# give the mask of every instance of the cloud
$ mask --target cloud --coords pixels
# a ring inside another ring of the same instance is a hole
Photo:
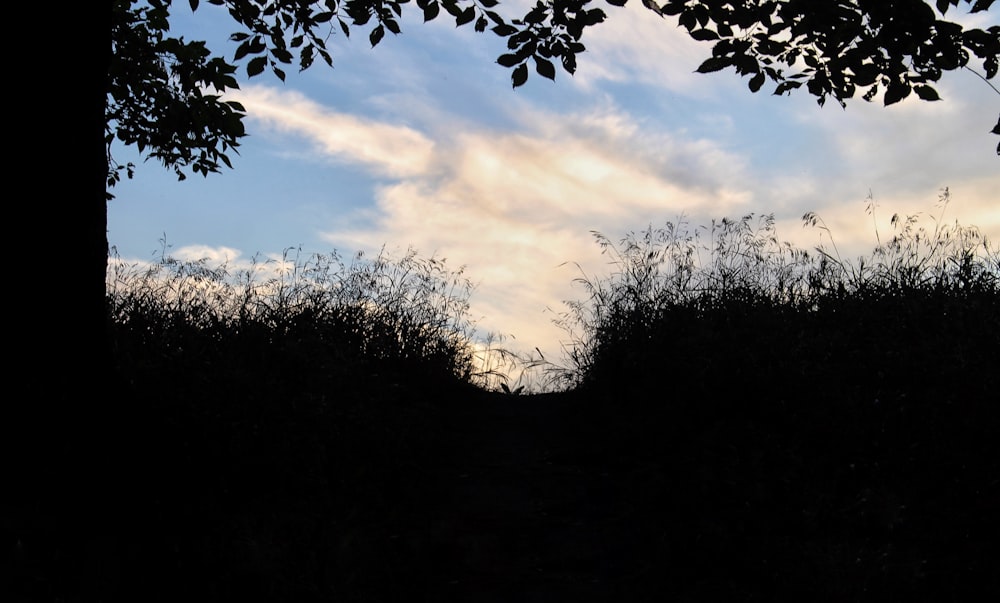
[[[291,91],[286,92],[259,85],[246,87],[231,96],[245,105],[252,119],[270,129],[307,138],[314,144],[314,150],[334,160],[359,164],[376,174],[391,177],[403,177],[423,173],[427,168],[433,152],[434,142],[419,132],[409,127],[384,123],[370,119],[328,110],[297,92]]]
[[[582,40],[588,49],[578,59],[578,70],[573,79],[577,84],[589,88],[608,82],[651,85],[657,88],[697,97],[717,94],[716,84],[720,79],[694,73],[699,65],[711,55],[711,44],[698,42],[692,39],[683,28],[678,26],[675,18],[661,18],[638,2],[632,2],[620,8],[611,6],[604,7],[608,17],[605,22],[587,29]]]
[[[552,324],[563,303],[580,295],[571,282],[582,274],[603,274],[607,268],[590,231],[601,231],[612,237],[685,213],[727,214],[745,205],[752,197],[741,184],[749,179],[745,161],[707,140],[684,140],[637,122],[611,105],[580,113],[557,114],[537,109],[521,114],[521,128],[499,131],[480,126],[453,133],[445,124],[429,135],[436,141],[432,171],[379,185],[374,214],[366,214],[363,221],[347,219],[325,231],[324,239],[337,247],[374,251],[387,242],[405,242],[424,254],[447,258],[452,266],[463,266],[479,284],[473,299],[472,316],[485,331],[514,336],[520,350],[540,347],[550,359],[559,357],[558,342],[568,335]]]

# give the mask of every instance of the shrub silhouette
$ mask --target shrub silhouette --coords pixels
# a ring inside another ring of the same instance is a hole
[[[975,229],[945,224],[946,190],[932,230],[915,218],[893,219],[894,234],[863,259],[844,261],[820,217],[808,213],[803,219],[830,239],[811,253],[778,241],[772,216],[746,216],[693,230],[684,222],[629,235],[618,245],[594,233],[617,267],[608,279],[581,277],[588,297],[570,304],[560,323],[572,335],[568,370],[525,358],[567,390],[534,397],[500,379],[502,390],[522,395],[497,398],[496,370],[485,368],[470,343],[475,326],[467,317],[470,281],[435,258],[301,255],[297,250],[240,271],[175,260],[165,252],[150,267],[110,262],[107,329],[114,353],[108,392],[129,408],[118,474],[125,479],[114,546],[100,554],[121,570],[103,578],[102,592],[145,595],[145,600],[410,600],[442,594],[427,572],[438,560],[419,556],[401,535],[446,508],[460,514],[453,494],[433,480],[435,466],[461,467],[468,450],[454,448],[454,431],[477,419],[477,405],[498,399],[522,409],[570,399],[573,415],[551,415],[552,431],[587,433],[561,470],[616,488],[614,498],[631,512],[616,525],[635,536],[615,575],[602,575],[625,600],[675,599],[962,600],[999,585],[990,563],[1000,552],[990,537],[999,493],[1000,455],[996,455],[1000,255]],[[17,599],[88,599],[75,547],[27,532],[16,549]]]

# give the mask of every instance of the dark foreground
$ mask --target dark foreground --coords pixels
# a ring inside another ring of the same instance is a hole
[[[671,403],[664,395],[603,392],[504,397],[468,389],[415,391],[388,387],[373,400],[335,413],[310,407],[268,416],[260,409],[245,414],[217,402],[168,407],[135,417],[115,496],[78,491],[78,499],[23,505],[31,496],[5,500],[3,532],[6,601],[505,601],[975,601],[1000,592],[1000,456],[993,437],[998,431],[997,400],[971,387],[942,402],[896,399],[799,408],[777,395]]]

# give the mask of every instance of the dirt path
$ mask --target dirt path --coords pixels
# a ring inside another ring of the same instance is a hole
[[[535,396],[482,396],[447,413],[447,429],[453,454],[430,474],[441,497],[427,525],[415,527],[420,553],[433,560],[428,566],[426,588],[443,599],[490,603],[494,601],[574,601],[613,600],[618,584],[646,568],[637,566],[630,551],[641,531],[626,491],[631,483],[641,483],[639,466],[635,471],[623,471],[621,458],[616,468],[601,448],[602,424],[580,411],[575,398],[556,395]]]

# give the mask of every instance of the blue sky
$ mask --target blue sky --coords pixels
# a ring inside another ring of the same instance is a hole
[[[940,189],[948,186],[953,197],[944,220],[976,225],[994,241],[1000,239],[1000,166],[991,129],[1000,113],[1000,95],[969,71],[949,72],[936,87],[944,100],[932,104],[911,98],[889,108],[855,99],[843,110],[833,101],[822,108],[806,93],[776,98],[767,86],[755,95],[735,73],[694,74],[712,45],[692,41],[671,19],[661,19],[633,1],[626,8],[604,7],[609,20],[586,31],[576,76],[559,71],[554,83],[533,74],[525,86],[512,91],[508,70],[494,63],[505,41],[442,18],[424,25],[416,6],[404,5],[403,33],[370,48],[366,29],[356,29],[348,42],[339,32],[328,40],[335,68],[319,62],[303,74],[290,69],[285,84],[267,73],[247,81],[232,96],[246,105],[248,133],[230,171],[180,182],[155,162],[144,163],[132,149],[114,149],[117,161],[138,163],[136,179],[119,184],[109,208],[109,241],[128,262],[151,260],[164,233],[175,258],[211,258],[239,269],[255,257],[278,257],[290,246],[317,253],[416,249],[421,255],[445,258],[477,283],[470,313],[484,331],[508,336],[513,349],[539,349],[556,360],[566,335],[551,323],[566,301],[585,295],[571,284],[581,269],[598,276],[610,270],[590,232],[595,229],[613,239],[684,216],[693,226],[753,212],[775,214],[779,237],[809,249],[820,243],[819,231],[802,228],[801,215],[812,210],[824,218],[844,256],[867,252],[874,243],[872,220],[864,211],[869,190],[879,205],[876,216],[884,236],[892,214],[933,213]],[[225,12],[204,4],[193,16],[185,3],[175,3],[173,27],[188,39],[204,39],[215,52],[231,58],[236,46],[225,39],[236,27]],[[962,20],[986,26],[998,22],[995,10]],[[499,6],[505,16],[521,14],[522,1]]]

